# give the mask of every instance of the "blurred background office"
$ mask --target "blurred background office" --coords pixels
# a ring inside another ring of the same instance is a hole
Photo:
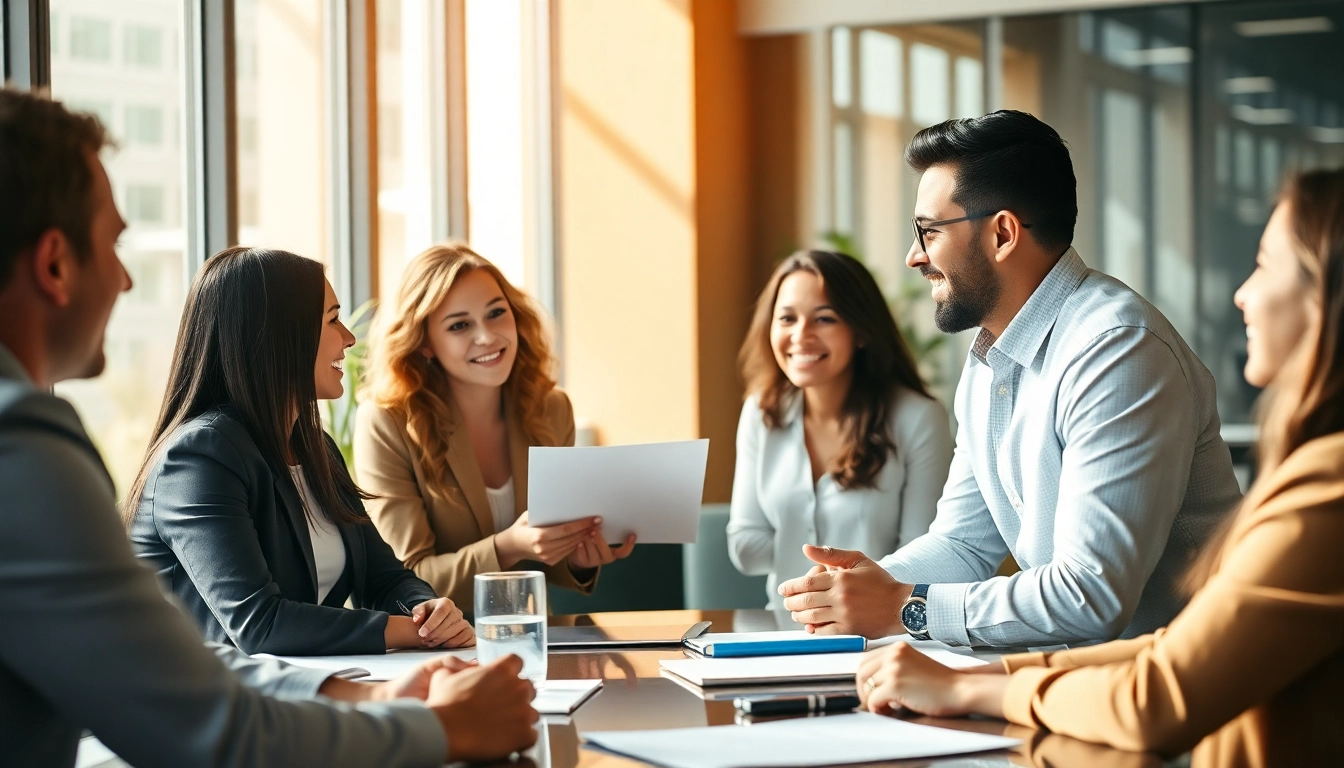
[[[822,245],[852,252],[874,271],[937,394],[948,404],[970,337],[938,334],[924,279],[904,266],[916,178],[902,163],[901,148],[918,129],[1004,107],[1029,111],[1055,126],[1071,146],[1079,185],[1078,251],[1086,261],[1139,289],[1169,317],[1217,378],[1224,433],[1239,455],[1255,441],[1249,412],[1256,393],[1241,381],[1245,333],[1231,294],[1249,272],[1277,183],[1286,169],[1344,165],[1344,0],[1162,2],[1081,0],[351,0],[24,0],[3,5],[4,77],[20,85],[49,85],[57,98],[100,115],[122,145],[107,161],[127,228],[120,251],[136,283],[109,325],[107,374],[58,388],[75,402],[124,493],[140,461],[160,401],[186,284],[207,255],[235,242],[290,249],[325,263],[347,314],[394,291],[406,260],[436,240],[463,238],[544,303],[557,320],[563,380],[580,421],[580,442],[613,444],[710,437],[707,505],[728,501],[742,388],[735,360],[754,298],[776,261],[798,247]],[[347,445],[351,427],[347,403],[330,413],[331,431]],[[641,607],[677,607],[679,581]]]

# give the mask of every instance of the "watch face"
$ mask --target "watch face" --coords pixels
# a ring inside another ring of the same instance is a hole
[[[914,600],[907,603],[903,608],[901,618],[902,622],[908,631],[921,632],[925,630],[927,625],[927,617],[926,604],[921,600]]]

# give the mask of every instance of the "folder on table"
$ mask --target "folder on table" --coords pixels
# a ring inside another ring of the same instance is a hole
[[[866,639],[857,635],[836,635],[830,636],[811,634],[805,631],[780,631],[775,632],[723,633],[702,635],[685,641],[686,647],[706,657],[723,658],[796,655],[826,653],[848,653],[865,651]]]

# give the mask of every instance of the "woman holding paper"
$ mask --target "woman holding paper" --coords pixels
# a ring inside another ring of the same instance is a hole
[[[1124,749],[1180,754],[1194,748],[1193,766],[1344,765],[1344,558],[1344,336],[1344,170],[1309,172],[1290,179],[1260,241],[1255,270],[1234,296],[1247,326],[1246,381],[1268,389],[1268,407],[1261,410],[1258,477],[1239,509],[1188,575],[1193,598],[1169,626],[1150,635],[1067,651],[1006,656],[996,674],[963,674],[934,662],[902,643],[867,655],[857,677],[867,707],[876,712],[905,708],[934,715],[982,714]]]
[[[163,405],[143,465],[123,505],[137,558],[155,571],[209,640],[232,644],[248,654],[323,655],[380,653],[388,649],[471,645],[475,636],[459,609],[402,566],[368,520],[361,501],[367,496],[354,484],[333,441],[322,430],[316,401],[341,397],[345,351],[355,340],[340,320],[335,294],[318,262],[284,251],[235,247],[212,256],[198,273],[186,302]]]
[[[528,449],[532,446],[572,446],[576,437],[572,406],[554,379],[556,364],[539,305],[513,286],[493,264],[462,245],[444,244],[430,247],[408,265],[394,305],[380,312],[372,340],[373,357],[364,399],[356,418],[355,462],[359,481],[376,496],[367,505],[373,522],[408,568],[471,613],[475,573],[514,569],[529,562],[540,563],[550,583],[588,593],[594,587],[599,566],[630,555],[635,537],[614,549],[600,539],[598,517],[547,527],[529,527],[526,509]]]
[[[748,393],[737,431],[737,459],[728,532],[731,559],[747,575],[768,574],[767,594],[772,608],[779,602],[777,583],[806,574],[813,564],[801,553],[804,544],[859,550],[874,558],[884,557],[928,530],[949,469],[953,444],[945,408],[929,394],[872,275],[859,261],[840,253],[803,250],[782,261],[761,294],[740,355]]]

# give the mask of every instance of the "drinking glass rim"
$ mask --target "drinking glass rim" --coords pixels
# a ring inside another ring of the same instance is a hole
[[[476,579],[487,581],[504,581],[528,579],[539,577],[545,578],[544,572],[538,571],[508,571],[506,572],[497,572],[479,573],[475,575]]]

